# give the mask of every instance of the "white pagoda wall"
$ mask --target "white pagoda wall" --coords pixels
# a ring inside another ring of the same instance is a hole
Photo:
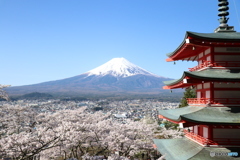
[[[198,126],[196,126],[198,125],[194,126],[193,130],[194,128],[194,133],[197,134],[198,134]]]
[[[207,127],[203,127],[203,137],[205,138],[209,138],[208,133],[208,128]]]
[[[205,83],[199,84],[197,86],[197,91],[196,89],[197,94],[197,98],[210,98],[210,93],[211,95],[210,90],[210,83],[208,82],[209,83]]]

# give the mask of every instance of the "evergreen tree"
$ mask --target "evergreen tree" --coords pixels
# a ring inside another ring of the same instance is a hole
[[[185,89],[184,95],[179,105],[179,109],[180,108],[187,106],[188,106],[187,99],[188,98],[196,98],[196,90],[193,88],[189,87]]]

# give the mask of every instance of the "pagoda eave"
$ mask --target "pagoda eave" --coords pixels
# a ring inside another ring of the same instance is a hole
[[[195,61],[196,60],[199,53],[208,48],[207,46],[205,47],[204,47],[190,43],[185,43],[176,51],[175,52],[173,55],[166,59],[167,62],[181,60],[191,61]]]
[[[194,39],[204,41],[214,42],[231,43],[240,43],[240,32],[224,33],[205,33],[191,32],[187,31],[185,37],[190,37],[190,39]]]
[[[209,69],[208,69],[201,71],[189,72],[185,71],[180,79],[173,80],[169,81],[164,81],[164,84],[167,85],[163,87],[163,89],[167,89],[184,88],[195,85],[201,83],[205,83],[209,82],[213,83],[214,82],[218,82],[235,83],[239,83],[240,81],[240,70],[231,70],[225,69],[227,70]]]
[[[182,123],[186,123],[186,121],[182,120],[178,120],[180,121],[170,119],[161,115],[158,115],[158,118],[163,119],[165,119],[176,124]]]
[[[192,124],[192,126],[197,124],[206,125],[211,125],[220,126],[218,125],[223,126],[235,126],[240,127],[239,123],[233,122],[211,122],[199,120],[195,120],[190,118],[182,117],[180,118],[183,120],[180,120],[184,122],[179,122],[180,123],[187,123]],[[186,127],[185,125],[184,127]]]
[[[173,89],[182,88],[186,88],[195,84],[190,83],[192,84],[183,84],[182,82],[171,86],[163,86],[163,89]]]
[[[209,159],[213,159],[215,160],[220,159],[224,160],[229,159],[239,160],[240,158],[237,156],[240,151],[240,147],[219,147],[221,146],[215,147],[210,147],[202,145],[193,141],[186,137],[182,137],[184,138],[166,139],[153,139],[155,148],[160,151],[161,154],[166,156],[164,158],[168,160],[183,160],[181,159],[188,160],[198,160]],[[223,156],[217,156],[211,157],[212,152],[213,153],[232,153],[236,154],[237,157]]]
[[[240,119],[239,120],[240,112],[240,108],[238,107],[207,107],[193,106],[189,106],[187,107],[179,108],[171,110],[159,110],[159,118],[163,118],[175,123],[188,123],[201,124],[222,125],[239,125]]]
[[[180,45],[174,52],[167,54],[168,58],[165,60],[168,62],[180,60],[192,61],[196,61],[196,56],[204,50],[205,50],[211,47],[223,47],[221,46],[228,47],[239,47],[240,45],[240,41],[239,36],[240,38],[240,33],[236,32],[230,33],[205,33],[187,32],[183,41]]]
[[[218,122],[214,122],[213,124],[213,122],[199,121],[191,119],[190,119],[183,117],[180,116],[179,120],[173,120],[167,117],[165,117],[162,115],[158,115],[158,118],[163,119],[164,119],[173,123],[178,124],[182,123],[184,128],[186,127],[190,127],[196,125],[202,124],[203,125],[207,125],[222,126],[237,126],[237,128],[240,127],[239,124],[235,123],[228,122],[226,123],[219,122],[218,124]],[[221,128],[225,128],[227,127],[223,127]]]

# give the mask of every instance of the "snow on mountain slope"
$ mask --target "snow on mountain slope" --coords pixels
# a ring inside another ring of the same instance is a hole
[[[103,76],[107,75],[111,75],[115,77],[127,77],[140,74],[146,75],[150,75],[158,77],[160,77],[147,71],[134,64],[130,62],[124,58],[114,58],[104,64],[98,67],[87,72],[88,76],[94,75]]]

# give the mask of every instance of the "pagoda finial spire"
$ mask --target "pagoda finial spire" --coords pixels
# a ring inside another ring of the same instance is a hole
[[[219,27],[214,31],[217,32],[227,32],[225,31],[230,32],[228,31],[232,32],[236,32],[234,30],[234,27],[232,26],[228,26],[227,21],[228,23],[229,18],[225,17],[229,15],[229,11],[228,13],[229,7],[228,8],[229,3],[228,0],[217,0],[219,1],[218,6],[219,6],[218,11],[219,11],[218,15],[220,18],[218,20],[220,23]]]
[[[218,11],[219,11],[218,16],[222,18],[218,19],[219,23],[220,21],[220,26],[228,26],[227,23],[229,18],[225,17],[229,15],[229,12],[227,12],[229,9],[228,4],[229,6],[228,0],[217,0],[219,1],[218,6],[219,6]]]

